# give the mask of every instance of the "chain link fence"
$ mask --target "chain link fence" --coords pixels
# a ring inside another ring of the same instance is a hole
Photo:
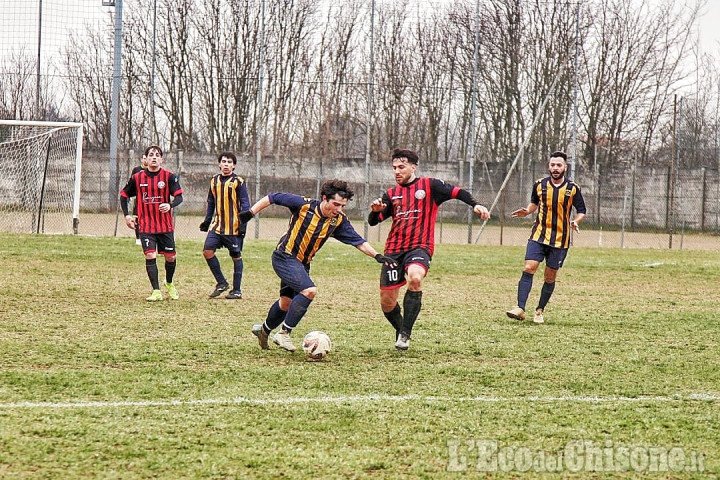
[[[720,230],[720,177],[716,170],[702,169],[676,171],[670,168],[635,167],[627,169],[579,169],[575,181],[581,186],[588,213],[580,233],[574,235],[573,246],[634,248],[717,249]],[[271,192],[283,191],[318,198],[321,183],[326,179],[339,178],[351,183],[356,195],[345,210],[358,232],[372,242],[383,242],[390,225],[389,220],[371,228],[365,224],[370,202],[394,183],[390,160],[373,160],[367,167],[363,158],[316,159],[274,157],[263,157],[257,172],[255,158],[239,157],[236,172],[247,179],[251,202]],[[510,218],[510,212],[528,204],[533,181],[547,175],[545,158],[520,164],[510,176],[503,192],[497,191],[508,175],[510,162],[474,165],[473,195],[487,207],[496,201],[491,220],[484,225],[477,217],[470,218],[469,208],[460,201],[448,201],[440,208],[436,230],[436,243],[492,245],[525,245],[533,219],[529,217],[520,219]],[[118,195],[133,166],[139,163],[141,152],[130,151],[120,154],[117,169],[120,179],[114,191],[109,192],[107,156],[106,152],[86,152],[84,160],[79,234],[132,237],[134,233],[125,226],[118,204]],[[218,172],[216,155],[169,151],[165,156],[165,168],[180,173],[184,202],[176,211],[176,237],[204,239],[198,227],[204,215],[210,177]],[[252,222],[248,230],[248,238],[276,239],[285,232],[288,216],[286,208],[272,206]],[[421,159],[418,175],[435,177],[465,188],[469,185],[469,169],[466,161],[424,164]]]

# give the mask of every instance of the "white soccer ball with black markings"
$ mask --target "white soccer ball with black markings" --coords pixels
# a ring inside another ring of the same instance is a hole
[[[331,350],[332,346],[330,338],[327,334],[321,331],[312,331],[307,333],[303,339],[302,346],[303,349],[310,359],[315,360],[319,360],[325,357]]]

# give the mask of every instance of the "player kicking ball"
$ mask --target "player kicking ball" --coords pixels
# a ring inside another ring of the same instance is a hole
[[[258,201],[249,210],[240,214],[241,221],[246,222],[272,204],[286,207],[292,212],[288,230],[281,238],[272,255],[272,265],[275,272],[281,280],[279,299],[271,306],[264,323],[253,325],[252,332],[257,338],[262,349],[269,349],[268,340],[272,331],[280,326],[280,330],[272,337],[274,343],[284,350],[292,352],[297,348],[292,341],[291,333],[303,317],[317,293],[317,289],[309,274],[311,262],[314,256],[329,238],[333,237],[341,242],[355,247],[386,267],[396,266],[395,261],[379,253],[363,238],[355,230],[343,210],[355,194],[344,180],[330,180],[323,183],[320,193],[321,200],[311,199],[288,193],[271,193]]]

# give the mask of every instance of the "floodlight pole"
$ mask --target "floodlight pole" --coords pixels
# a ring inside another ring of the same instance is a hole
[[[370,162],[371,140],[371,132],[373,127],[374,89],[374,26],[375,0],[372,0],[371,4],[370,43],[370,54],[369,77],[367,85],[367,107],[365,161],[365,203],[370,204]],[[369,226],[367,215],[364,222],[364,238],[368,238]]]
[[[479,50],[480,10],[480,0],[476,0],[475,25],[474,51],[473,62],[473,72],[471,94],[471,109],[470,138],[467,153],[469,167],[468,174],[468,184],[467,189],[470,194],[473,194],[475,151],[474,149],[476,141],[476,109],[477,85]],[[472,225],[474,210],[468,211],[467,243],[472,244]]]
[[[575,39],[574,62],[573,98],[573,120],[572,135],[571,158],[569,165],[569,170],[568,175],[573,180],[576,174],[575,170],[577,154],[578,106],[578,68],[579,46],[579,33],[580,11],[580,3],[579,0],[576,4],[575,21]]]
[[[261,5],[260,55],[258,73],[258,83],[257,102],[255,119],[256,123],[255,127],[256,161],[255,188],[255,201],[257,202],[260,198],[260,191],[261,173],[260,173],[262,154],[262,143],[264,138],[263,91],[264,74],[265,52],[265,0],[262,0]],[[255,215],[255,238],[259,239],[260,229],[259,215]]]
[[[110,123],[110,146],[108,172],[109,170],[109,179],[108,183],[109,201],[108,205],[111,207],[118,201],[116,189],[117,187],[117,168],[118,134],[119,100],[121,81],[121,65],[122,59],[121,55],[122,35],[122,10],[123,0],[115,0],[114,41],[113,78],[111,98]]]
[[[42,27],[42,0],[39,0],[38,5],[38,21],[37,44],[36,80],[36,103],[35,120],[41,120],[40,116],[41,108],[41,61]]]

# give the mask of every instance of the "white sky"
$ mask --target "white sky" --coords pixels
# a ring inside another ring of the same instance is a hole
[[[720,0],[708,0],[707,4],[700,12],[706,12],[700,20],[698,28],[701,45],[704,51],[717,52],[720,48]]]

